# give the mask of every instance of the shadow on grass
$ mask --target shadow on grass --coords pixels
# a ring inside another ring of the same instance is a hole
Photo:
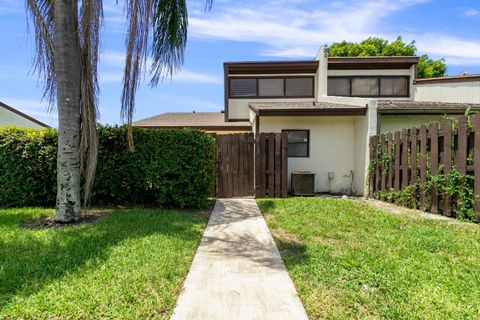
[[[277,206],[276,202],[270,199],[262,199],[256,202],[258,203],[259,208],[263,215],[264,214],[273,211],[276,207]]]
[[[27,297],[36,293],[51,282],[73,273],[87,263],[94,267],[100,266],[109,256],[109,249],[128,239],[142,238],[154,234],[160,234],[186,241],[200,239],[201,231],[198,227],[198,223],[205,222],[207,218],[195,217],[187,213],[171,212],[160,210],[126,210],[118,211],[94,224],[72,226],[61,228],[55,228],[40,230],[27,230],[17,226],[21,220],[29,220],[38,216],[16,210],[16,214],[12,215],[2,212],[0,219],[0,310],[17,296]]]
[[[285,263],[288,265],[300,264],[304,262],[309,259],[306,245],[298,241],[290,239],[283,239],[282,237],[274,236],[275,242]]]

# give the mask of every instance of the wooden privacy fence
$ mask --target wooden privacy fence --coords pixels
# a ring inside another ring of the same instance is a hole
[[[475,212],[473,220],[480,221],[480,115],[474,115],[469,119],[465,116],[460,116],[456,121],[446,120],[440,123],[436,122],[416,128],[406,129],[392,133],[378,135],[370,138],[369,195],[380,200],[395,201],[388,194],[398,194],[410,188],[418,187],[414,193],[410,189],[411,201],[410,206],[449,216],[457,216],[461,206],[466,206],[465,202],[471,202],[470,210]],[[459,177],[464,177],[466,186],[471,192],[466,194],[468,199],[463,198],[461,203],[454,203],[451,198],[451,191],[465,186],[447,186],[453,180],[443,179],[442,190],[432,177],[448,176],[455,171]]]
[[[255,152],[255,193],[256,197],[260,197],[283,198],[287,197],[288,191],[288,179],[287,175],[288,169],[288,135],[286,131],[281,133],[261,133],[257,138]]]
[[[237,134],[215,135],[217,144],[216,190],[217,198],[224,198],[248,196],[265,197],[287,197],[287,192],[288,184],[287,180],[288,148],[288,138],[287,133],[262,133],[255,139],[253,133],[241,133]]]

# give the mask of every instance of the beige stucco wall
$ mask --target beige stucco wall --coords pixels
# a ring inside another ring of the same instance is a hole
[[[434,83],[428,84],[418,84],[414,86],[414,100],[419,101],[449,102],[454,103],[480,103],[480,81],[469,81],[467,82]]]
[[[288,173],[290,186],[290,176],[292,171],[310,171],[315,173],[315,184],[316,192],[326,192],[341,193],[351,185],[351,170],[354,170],[354,186],[358,194],[363,194],[365,169],[366,136],[368,132],[368,121],[366,116],[295,116],[293,117],[260,117],[260,132],[280,132],[284,129],[299,129],[310,130],[310,156],[306,158],[288,158]],[[328,172],[335,172],[329,191]]]
[[[296,98],[290,99],[286,98],[276,99],[244,99],[228,99],[228,115],[229,119],[236,119],[236,120],[240,119],[244,120],[249,119],[249,103],[258,102],[312,102],[316,100],[313,98],[301,98],[303,99]]]
[[[38,129],[43,128],[43,127],[34,122],[31,121],[15,113],[0,106],[0,126],[13,126],[27,128],[33,128]]]
[[[379,128],[380,133],[385,133],[397,131],[401,131],[402,129],[406,129],[415,127],[419,128],[423,124],[427,124],[436,121],[443,121],[445,116],[441,114],[433,114],[431,115],[383,115],[379,116]]]

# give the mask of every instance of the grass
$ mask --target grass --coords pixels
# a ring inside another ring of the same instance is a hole
[[[165,210],[149,210],[141,209],[119,210],[95,223],[58,228],[32,230],[19,227],[19,222],[53,214],[53,209],[0,209],[0,319],[143,319],[154,318],[167,319],[171,313],[207,221],[207,217],[195,216],[190,213]]]
[[[258,201],[261,210],[265,217],[308,314],[311,319],[347,319],[351,318],[372,319],[480,319],[480,225],[428,220],[409,215],[394,215],[360,202],[351,200],[315,198],[291,198]]]

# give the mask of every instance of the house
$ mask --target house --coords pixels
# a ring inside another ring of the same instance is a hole
[[[439,120],[445,116],[463,114],[467,108],[480,109],[480,75],[423,79],[417,79],[419,57],[329,57],[323,48],[314,60],[306,61],[244,62],[224,62],[224,83],[225,112],[222,126],[218,121],[219,113],[212,117],[216,120],[209,123],[206,114],[167,114],[136,122],[133,126],[156,127],[154,119],[162,120],[160,127],[167,127],[165,119],[174,117],[171,127],[195,127],[214,132],[216,127],[237,126],[250,130],[256,135],[262,132],[288,132],[288,177],[292,171],[310,171],[315,173],[315,192],[345,193],[348,189],[359,195],[364,194],[369,156],[368,151],[369,137],[379,133],[395,131]]]
[[[44,128],[49,126],[23,113],[18,110],[11,107],[1,102],[0,103],[0,126],[14,126],[24,128],[30,128],[39,129]]]

